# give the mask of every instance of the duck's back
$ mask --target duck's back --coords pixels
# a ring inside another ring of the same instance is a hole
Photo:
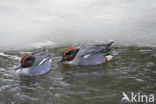
[[[34,52],[31,54],[35,57],[35,61],[34,65],[38,65],[43,59],[50,57],[50,54],[46,51],[48,50],[40,50],[42,51]]]

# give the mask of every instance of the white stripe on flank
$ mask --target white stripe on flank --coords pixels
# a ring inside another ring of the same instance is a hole
[[[91,55],[89,54],[84,56],[83,57],[83,58],[87,58]]]
[[[49,57],[44,59],[38,64],[41,65],[46,61],[50,58]]]

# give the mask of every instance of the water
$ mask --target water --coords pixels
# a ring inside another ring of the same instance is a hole
[[[156,69],[156,48],[148,47],[140,47],[132,46],[126,47],[114,46],[113,48],[119,53],[112,61],[105,64],[93,66],[82,66],[62,65],[64,64],[59,65],[55,64],[59,58],[62,51],[66,47],[54,47],[56,48],[49,47],[48,49],[52,57],[52,64],[51,71],[41,76],[34,77],[30,77],[21,75],[17,75],[12,72],[13,68],[17,65],[19,61],[19,57],[25,52],[33,51],[29,49],[17,51],[7,51],[1,52],[0,57],[0,67],[1,65],[0,72],[0,104],[23,104],[27,103],[32,104],[38,104],[36,103],[45,104],[121,104],[122,93],[123,91],[130,94],[130,92],[138,93],[139,92],[143,94],[156,94],[156,78],[155,76],[156,72],[155,67]]]
[[[156,28],[156,0],[73,0],[0,0],[0,104],[76,104],[120,104],[123,91],[130,94],[130,92],[146,94],[156,94],[156,64]],[[115,40],[115,44],[114,49],[119,53],[112,61],[105,64],[94,66],[82,66],[60,65],[55,64],[59,58],[64,48],[70,46],[78,46],[87,44],[106,43],[111,40]],[[37,50],[43,46],[47,46],[49,51],[52,56],[52,64],[51,71],[44,75],[35,77],[22,76],[17,75],[12,72],[13,68],[17,65],[22,55],[27,52]]]

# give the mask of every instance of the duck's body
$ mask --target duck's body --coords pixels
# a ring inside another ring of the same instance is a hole
[[[74,60],[68,61],[69,64],[78,65],[95,65],[104,63],[111,60],[112,56],[113,58],[112,52],[110,46],[111,46],[113,42],[108,43],[110,44],[95,45],[91,45],[83,46],[79,48],[78,47],[78,51],[77,53],[73,59]]]
[[[34,76],[41,75],[47,73],[50,69],[51,65],[51,61],[50,56],[46,49],[45,48],[40,51],[32,53],[32,56],[35,57],[35,60],[32,66],[28,67],[22,67],[21,63],[20,62],[16,69],[15,72],[21,74],[30,76]]]
[[[68,62],[69,64],[76,65],[94,65],[101,64],[106,62],[106,59],[103,53],[99,54],[89,55],[87,55],[83,57],[79,57],[74,59],[73,60]]]

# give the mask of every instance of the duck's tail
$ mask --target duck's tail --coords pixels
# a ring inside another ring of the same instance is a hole
[[[113,41],[112,41],[107,44],[106,45],[106,50],[107,54],[112,55],[112,50],[111,45],[115,42]]]
[[[44,46],[42,49],[42,51],[47,51],[47,48]]]
[[[110,46],[115,42],[113,41],[109,42],[111,43],[106,44],[107,49],[110,49]]]

